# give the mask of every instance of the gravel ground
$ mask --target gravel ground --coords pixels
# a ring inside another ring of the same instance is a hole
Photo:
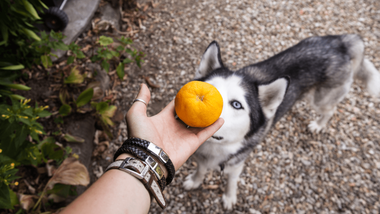
[[[239,182],[238,199],[233,211],[224,211],[221,198],[226,180],[217,172],[208,172],[201,188],[187,192],[182,186],[185,177],[196,167],[190,160],[177,172],[175,181],[164,191],[169,205],[164,211],[153,202],[150,213],[305,213],[380,213],[380,102],[370,97],[360,84],[354,83],[347,98],[343,100],[324,133],[312,134],[307,129],[307,124],[317,115],[305,101],[298,102],[269,133],[264,141],[258,146],[247,160]],[[149,18],[141,23],[141,31],[133,36],[137,46],[148,55],[141,69],[131,66],[128,71],[128,76],[120,87],[116,103],[124,112],[130,107],[129,103],[136,96],[139,84],[149,82],[152,93],[152,99],[148,108],[150,116],[158,113],[176,94],[180,87],[192,79],[196,68],[205,49],[211,41],[216,40],[221,47],[222,59],[232,70],[263,60],[309,36],[330,34],[357,33],[363,37],[366,47],[366,55],[380,70],[380,0],[327,0],[323,1],[305,0],[282,1],[278,0],[222,0],[218,1],[204,0],[185,1],[161,0],[157,6],[146,11]],[[127,135],[125,122],[119,125],[121,136],[111,143],[111,148],[116,149]]]

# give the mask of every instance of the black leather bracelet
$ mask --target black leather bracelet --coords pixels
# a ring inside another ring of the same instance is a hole
[[[164,164],[166,169],[167,169],[168,174],[166,179],[166,183],[167,185],[171,183],[174,177],[175,173],[175,169],[173,164],[169,157],[161,148],[150,142],[139,138],[129,138],[122,144],[125,145],[131,145],[138,146],[144,148],[147,152],[151,154],[157,158]]]
[[[147,154],[140,148],[136,146],[129,145],[125,145],[123,144],[116,152],[114,156],[114,162],[118,156],[124,153],[126,153],[131,154],[135,156],[139,159],[146,162],[155,173],[157,177],[160,186],[163,191],[166,186],[166,179],[160,166],[152,157]]]

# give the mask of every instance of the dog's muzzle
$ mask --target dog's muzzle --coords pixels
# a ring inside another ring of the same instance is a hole
[[[217,136],[213,136],[211,137],[217,140],[223,140],[223,137]]]

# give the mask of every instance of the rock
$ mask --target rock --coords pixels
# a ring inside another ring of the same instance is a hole
[[[67,15],[69,19],[69,23],[62,33],[67,37],[63,39],[64,44],[69,44],[75,40],[87,27],[90,23],[93,16],[98,7],[100,0],[69,0],[64,7],[63,10]],[[53,54],[57,54],[58,58],[53,57],[52,60],[53,62],[59,60],[67,52],[59,50],[60,51],[53,51]]]
[[[99,22],[106,22],[113,26],[114,27],[119,31],[120,31],[120,16],[121,16],[119,8],[114,8],[110,5],[112,4],[107,3],[104,7],[102,12],[101,21]]]

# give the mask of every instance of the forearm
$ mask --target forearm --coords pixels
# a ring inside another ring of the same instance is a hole
[[[88,189],[66,208],[61,213],[124,213],[139,214],[148,213],[151,201],[149,193],[143,184],[138,179],[123,171],[114,169],[107,172]],[[124,153],[117,159],[123,159],[126,157]]]

